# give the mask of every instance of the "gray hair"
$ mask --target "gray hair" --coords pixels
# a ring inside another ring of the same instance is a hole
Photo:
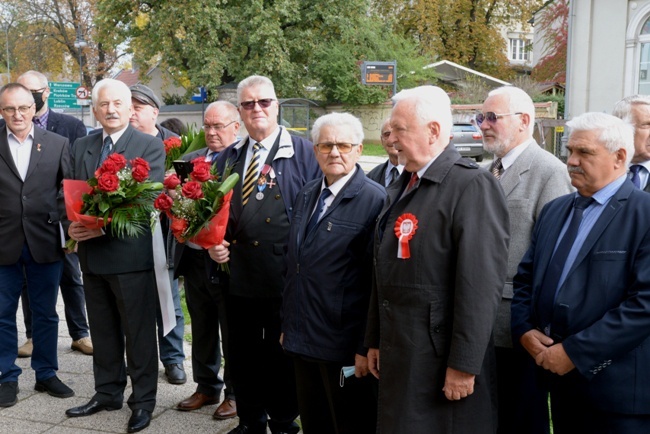
[[[272,81],[267,77],[259,75],[250,76],[239,82],[237,89],[237,99],[238,103],[241,103],[241,94],[244,89],[255,86],[265,86],[269,87],[272,91],[274,99],[277,99],[274,86]]]
[[[650,105],[650,96],[637,94],[637,95],[628,96],[624,98],[616,103],[612,112],[612,115],[624,120],[625,121],[633,124],[632,116],[631,113],[633,105]]]
[[[40,86],[43,87],[48,87],[49,85],[48,80],[46,76],[40,72],[33,70],[29,70],[20,75],[17,80],[19,82],[24,78],[31,76],[35,77],[38,81]]]
[[[569,140],[575,132],[586,131],[600,131],[598,139],[610,153],[615,152],[622,148],[627,151],[626,164],[629,164],[634,155],[634,130],[632,125],[617,117],[608,114],[597,112],[589,112],[576,117],[567,122],[566,126],[570,129]]]
[[[232,120],[239,122],[241,122],[240,116],[236,106],[228,101],[222,100],[218,100],[220,101],[215,101],[211,103],[206,107],[205,112],[206,113],[212,109],[222,107],[226,109],[228,113]]]
[[[315,145],[317,143],[320,135],[321,128],[326,126],[331,127],[349,126],[352,131],[354,144],[362,144],[364,137],[362,122],[356,117],[348,113],[341,113],[333,112],[319,117],[315,122],[312,128],[311,135],[312,141]]]
[[[123,82],[115,79],[105,78],[96,83],[92,90],[91,99],[93,107],[97,108],[97,100],[99,96],[99,92],[105,88],[111,88],[117,96],[121,96],[120,100],[125,104],[130,107],[132,94],[128,86]]]
[[[435,86],[426,85],[410,89],[403,90],[393,96],[392,100],[395,107],[404,101],[413,103],[416,116],[421,124],[425,125],[432,121],[439,122],[441,129],[441,137],[447,137],[448,143],[453,123],[451,109],[451,104],[448,94],[442,89]]]
[[[497,88],[488,93],[488,97],[495,96],[504,96],[508,97],[508,109],[509,113],[524,113],[529,115],[530,121],[528,128],[528,132],[532,135],[534,131],[535,121],[535,109],[534,104],[530,96],[523,90],[517,87],[508,85]]]

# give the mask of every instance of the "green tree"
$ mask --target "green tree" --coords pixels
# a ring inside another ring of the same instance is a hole
[[[501,27],[510,28],[518,24],[525,25],[532,14],[543,2],[542,0],[373,0],[375,10],[387,20],[397,32],[411,37],[419,43],[420,54],[427,56],[433,61],[448,60],[503,79],[509,79],[512,74],[505,53],[505,42],[500,33]]]
[[[549,81],[564,83],[566,82],[566,64],[567,54],[568,32],[569,2],[566,0],[557,0],[547,4],[546,8],[539,12],[539,19],[534,25],[540,29],[541,41],[544,45],[544,49],[543,56],[532,71],[532,78],[540,82]]]
[[[189,87],[203,85],[214,93],[217,86],[242,79],[251,74],[267,75],[273,80],[279,94],[285,97],[306,97],[312,88],[325,89],[322,93],[327,99],[353,104],[384,100],[387,94],[380,88],[360,87],[358,62],[364,60],[397,60],[399,70],[408,71],[417,61],[417,54],[404,38],[394,35],[370,16],[368,0],[241,0],[206,2],[198,0],[149,2],[126,0],[99,0],[98,24],[102,31],[111,34],[118,41],[128,41],[137,65],[159,63],[168,69],[179,84]],[[424,79],[431,74],[417,71],[414,77]],[[412,82],[414,78],[405,73],[401,82]]]

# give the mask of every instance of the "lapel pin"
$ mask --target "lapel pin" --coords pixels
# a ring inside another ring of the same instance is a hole
[[[37,145],[37,152],[41,152],[41,145],[39,142]]]

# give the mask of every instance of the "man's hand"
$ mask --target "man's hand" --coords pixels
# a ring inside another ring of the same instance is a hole
[[[369,367],[368,358],[355,353],[355,376],[358,378],[365,377],[369,372]]]
[[[521,345],[525,348],[534,359],[542,352],[552,345],[554,341],[549,337],[540,331],[536,329],[532,329],[521,336],[520,341]]]
[[[368,351],[367,356],[368,368],[372,375],[378,379],[380,374],[379,372],[380,368],[380,353],[379,349],[375,348],[370,348]],[[355,366],[355,374],[356,372],[356,365]],[[356,359],[355,362],[356,363]]]
[[[535,358],[536,364],[558,375],[565,375],[576,367],[575,366],[564,350],[562,343],[553,345],[540,352]]]
[[[442,390],[448,400],[459,400],[473,394],[474,390],[475,375],[453,369],[453,368],[448,367],[446,373],[445,384]]]
[[[79,242],[105,235],[101,229],[89,229],[85,227],[85,226],[78,222],[72,222],[68,230],[68,233],[71,238],[76,241]]]
[[[220,264],[225,263],[229,261],[229,251],[228,246],[229,248],[230,243],[224,240],[221,245],[216,245],[208,249],[209,254],[212,260]]]

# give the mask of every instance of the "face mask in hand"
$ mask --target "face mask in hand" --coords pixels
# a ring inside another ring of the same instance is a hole
[[[43,100],[43,92],[33,92],[32,95],[34,99],[35,103],[35,110],[37,114],[43,107],[45,103]]]

